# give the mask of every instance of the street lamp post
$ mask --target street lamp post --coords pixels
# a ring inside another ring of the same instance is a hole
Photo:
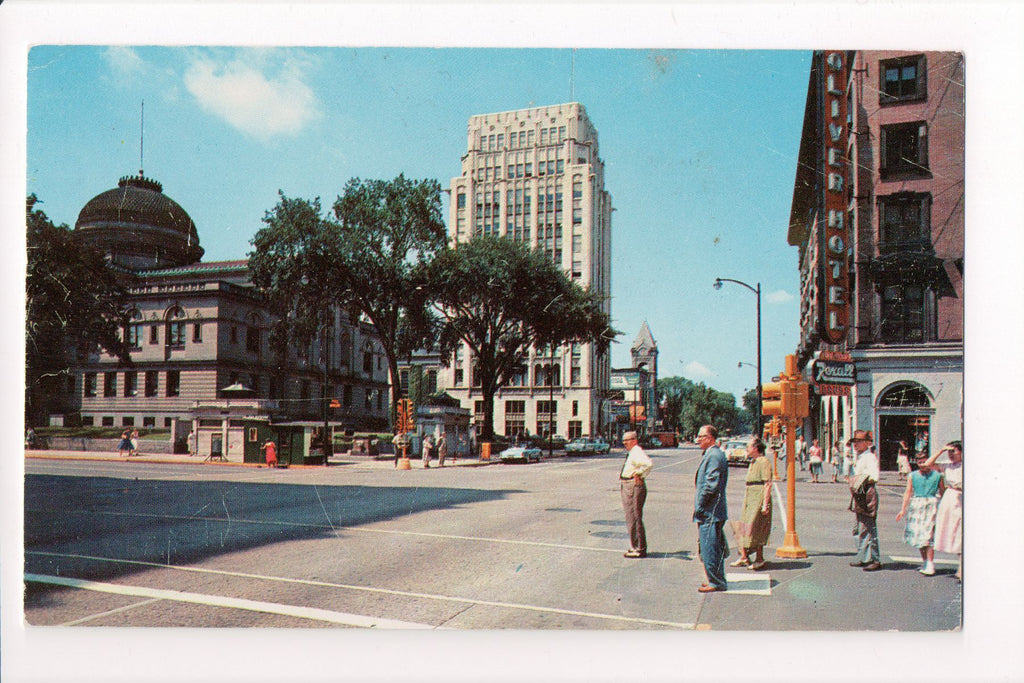
[[[720,290],[723,282],[730,282],[741,285],[755,294],[756,298],[756,318],[757,330],[756,334],[757,346],[757,411],[756,422],[757,428],[755,434],[759,436],[762,432],[763,419],[762,414],[762,362],[761,339],[761,290],[760,283],[757,283],[756,288],[744,282],[738,280],[727,278],[716,278],[713,286],[716,290]]]

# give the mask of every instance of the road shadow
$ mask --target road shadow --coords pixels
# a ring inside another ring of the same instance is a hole
[[[353,485],[304,485],[206,481],[131,480],[118,478],[29,475],[25,476],[25,572],[52,575],[71,574],[79,578],[97,580],[139,572],[138,564],[73,560],[68,555],[92,556],[162,564],[185,565],[211,557],[279,542],[344,536],[339,529],[392,519],[429,510],[440,510],[502,499],[521,491],[460,488],[419,488]]]

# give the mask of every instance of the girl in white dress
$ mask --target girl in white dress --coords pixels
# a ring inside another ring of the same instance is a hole
[[[957,554],[960,560],[955,577],[962,581],[962,490],[963,484],[962,441],[952,441],[937,453],[929,458],[929,462],[934,462],[944,451],[949,453],[949,464],[937,466],[943,473],[945,490],[939,503],[936,520],[935,541],[935,551]]]

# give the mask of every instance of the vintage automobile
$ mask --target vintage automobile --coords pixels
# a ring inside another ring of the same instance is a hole
[[[753,460],[748,453],[747,448],[747,442],[740,440],[730,440],[725,443],[723,450],[725,451],[727,459],[729,465],[749,465]]]
[[[610,452],[610,445],[602,439],[592,439],[588,437],[580,437],[566,444],[565,449],[566,454],[584,455],[597,454],[604,454]]]
[[[527,446],[512,446],[500,452],[499,457],[502,462],[520,462],[541,461],[542,451],[538,448]]]

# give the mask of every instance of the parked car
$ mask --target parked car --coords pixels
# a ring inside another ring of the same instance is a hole
[[[749,465],[753,460],[748,453],[747,448],[747,442],[740,440],[730,440],[725,443],[724,448],[729,465]]]
[[[500,452],[499,457],[502,462],[527,462],[533,461],[540,462],[542,453],[540,448],[526,446],[513,446]]]
[[[591,443],[595,453],[598,454],[606,454],[610,452],[610,444],[602,439],[594,439]]]
[[[581,455],[593,453],[592,448],[591,440],[585,437],[581,437],[573,440],[565,445],[565,452],[568,454],[573,454]]]

